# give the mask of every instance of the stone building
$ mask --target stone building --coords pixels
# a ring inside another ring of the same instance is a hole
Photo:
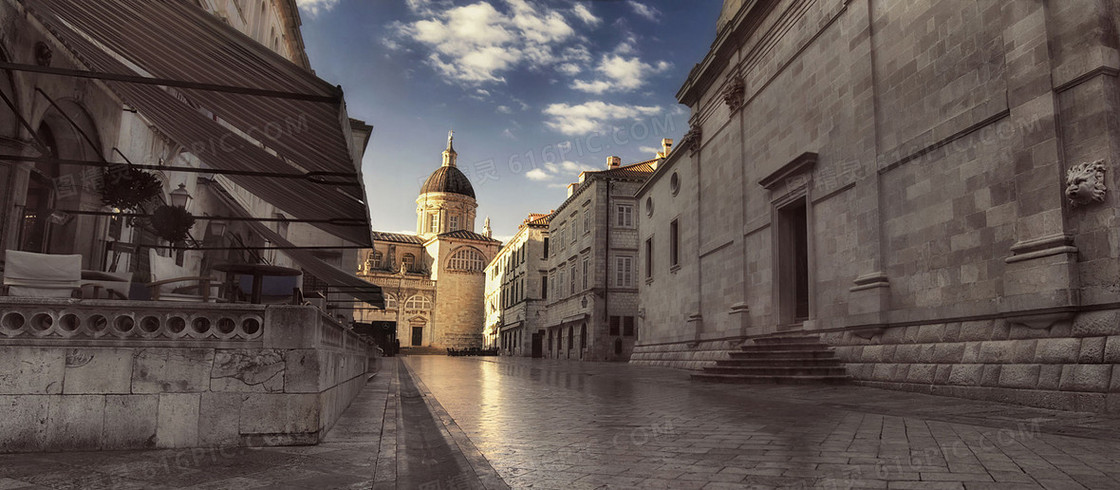
[[[362,251],[357,265],[359,277],[381,287],[385,293],[387,306],[385,310],[365,308],[355,311],[355,320],[366,323],[396,324],[397,337],[403,347],[443,347],[456,348],[483,346],[485,269],[497,252],[502,243],[493,239],[488,218],[481,234],[475,232],[477,202],[474,189],[469,180],[457,167],[457,153],[453,147],[453,136],[449,135],[441,166],[427,178],[417,199],[417,231],[416,235],[374,232],[374,249]]]
[[[568,186],[568,198],[552,215],[549,225],[549,237],[544,345],[546,358],[600,361],[624,361],[629,358],[637,333],[638,299],[638,208],[635,194],[657,167],[662,156],[668,153],[673,141],[667,139],[663,141],[664,151],[648,161],[622,166],[620,157],[608,157],[606,170],[581,172],[578,182]]]
[[[519,227],[518,231],[510,241],[506,243],[486,268],[486,330],[485,346],[499,348],[506,355],[543,357],[544,335],[542,330],[544,318],[544,305],[548,273],[546,260],[549,243],[548,225],[552,214],[530,214]]]
[[[641,292],[645,317],[633,362],[700,368],[748,339],[783,332],[814,333],[833,346],[855,380],[869,385],[1076,410],[1120,410],[1120,362],[1120,246],[1115,239],[1118,130],[1115,124],[1118,63],[1117,2],[1006,2],[994,1],[873,2],[866,0],[726,1],[714,43],[676,96],[692,109],[691,128],[679,152],[672,154],[637,195],[646,207],[640,215],[647,286]]]
[[[289,159],[308,160],[307,154],[285,146],[290,138],[307,138],[318,129],[316,118],[303,115],[293,119],[252,112],[253,104],[240,106],[241,114],[210,115],[207,129],[177,111],[221,113],[216,92],[143,94],[140,85],[105,81],[96,76],[75,77],[40,74],[26,68],[0,71],[0,89],[14,107],[0,101],[0,155],[67,160],[75,163],[9,161],[0,163],[0,249],[56,254],[81,254],[85,270],[130,274],[135,284],[150,282],[148,248],[154,247],[159,255],[175,255],[178,263],[197,275],[211,275],[221,282],[221,274],[209,271],[209,266],[225,262],[264,262],[296,268],[319,261],[342,270],[355,261],[357,252],[347,246],[370,243],[365,232],[325,233],[325,229],[306,222],[308,208],[294,203],[302,199],[279,198],[283,191],[263,192],[272,185],[259,178],[177,170],[234,166],[233,159],[264,167],[266,160],[283,170],[291,165],[263,152],[286,147]],[[199,10],[242,33],[221,31],[225,44],[243,49],[245,58],[259,59],[269,56],[280,78],[313,77],[300,30],[300,16],[295,0],[258,1],[251,6],[233,0],[198,1]],[[164,184],[163,203],[180,187],[192,197],[187,208],[197,219],[192,234],[196,243],[172,253],[160,238],[102,205],[100,187],[102,162],[130,162],[167,168],[150,170]],[[37,1],[0,2],[0,62],[45,68],[98,71],[88,65],[99,48],[93,43],[65,46],[69,31],[49,32],[27,21],[27,15],[47,17],[72,15],[62,3],[45,10]],[[343,140],[328,155],[358,173],[372,127],[347,117],[348,125],[337,138],[354,140],[348,148]],[[144,61],[167,57],[163,50],[175,40],[168,37],[153,45],[121,43],[133,50],[118,55]],[[274,248],[273,236],[303,246],[322,246],[303,262]],[[363,215],[364,205],[354,199],[345,209],[323,210],[334,218]],[[241,215],[268,220],[259,224],[244,219],[215,226],[205,217]],[[291,188],[313,199],[329,188],[303,183]],[[189,78],[195,66],[159,66]],[[327,281],[305,270],[297,285]],[[215,79],[230,75],[232,65],[205,75]],[[345,200],[365,193],[361,186],[347,187]],[[255,144],[261,151],[230,152],[225,149]],[[348,302],[337,302],[338,313],[348,313]],[[197,66],[205,66],[207,57],[199,56]],[[274,133],[270,124],[280,124],[284,128]],[[91,18],[87,28],[102,27]],[[211,37],[213,28],[198,26]]]

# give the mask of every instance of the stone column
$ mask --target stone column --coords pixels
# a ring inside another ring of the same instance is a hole
[[[853,78],[851,85],[853,89],[864,88],[862,92],[854,93],[853,98],[857,101],[854,121],[861,126],[856,132],[862,139],[855,147],[858,164],[850,166],[856,169],[854,176],[841,175],[843,181],[854,177],[856,186],[852,189],[857,204],[852,208],[859,211],[855,218],[861,239],[859,254],[859,276],[855,278],[849,290],[848,305],[848,325],[882,325],[886,323],[886,313],[890,307],[889,279],[884,272],[881,210],[886,204],[882,200],[880,175],[878,171],[877,99],[873,49],[872,44],[873,38],[870,1],[862,0],[848,4],[852,25],[848,28],[854,31],[866,30],[870,35],[865,36],[856,44],[852,46],[850,55],[855,62],[852,67]]]
[[[1077,250],[1067,229],[1063,211],[1063,158],[1058,127],[1058,102],[1051,79],[1053,67],[1052,34],[1044,2],[1005,2],[1002,7],[1010,120],[1018,130],[1009,143],[1015,174],[1017,209],[1016,229],[1017,239],[1005,259],[1004,296],[999,308],[1003,313],[1020,313],[1011,321],[1043,329],[1070,315],[1080,301],[1077,263]]]

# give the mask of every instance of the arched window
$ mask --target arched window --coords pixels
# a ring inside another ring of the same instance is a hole
[[[484,270],[485,266],[485,257],[481,252],[473,248],[464,248],[455,252],[450,259],[448,265],[448,270],[455,270],[476,272]]]
[[[402,263],[405,267],[406,270],[410,272],[414,270],[415,264],[416,259],[414,254],[407,253],[402,256]]]
[[[405,304],[405,310],[430,310],[432,307],[432,302],[427,296],[412,296]]]
[[[394,295],[389,294],[385,295],[386,309],[396,309],[398,305],[398,300]]]

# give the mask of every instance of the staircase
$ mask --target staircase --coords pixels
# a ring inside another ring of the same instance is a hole
[[[775,336],[754,339],[753,344],[741,346],[741,351],[730,351],[730,359],[717,361],[716,366],[704,368],[701,373],[691,374],[694,380],[711,382],[747,384],[846,384],[850,379],[845,368],[830,347],[820,341],[819,336],[780,334]]]

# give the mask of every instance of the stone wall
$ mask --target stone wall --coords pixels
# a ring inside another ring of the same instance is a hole
[[[846,364],[850,373],[859,383],[871,386],[1020,404],[1054,409],[1120,413],[1120,310],[1083,312],[1071,321],[1059,323],[1049,329],[1034,329],[999,319],[931,324],[889,328],[870,339],[863,339],[851,332],[826,333],[822,339],[836,347],[837,354]]]
[[[0,420],[0,452],[60,451],[316,444],[338,418],[375,368],[369,345],[311,307],[283,306],[206,305],[206,310],[163,303],[26,300],[0,297],[0,405],[8,415]]]

